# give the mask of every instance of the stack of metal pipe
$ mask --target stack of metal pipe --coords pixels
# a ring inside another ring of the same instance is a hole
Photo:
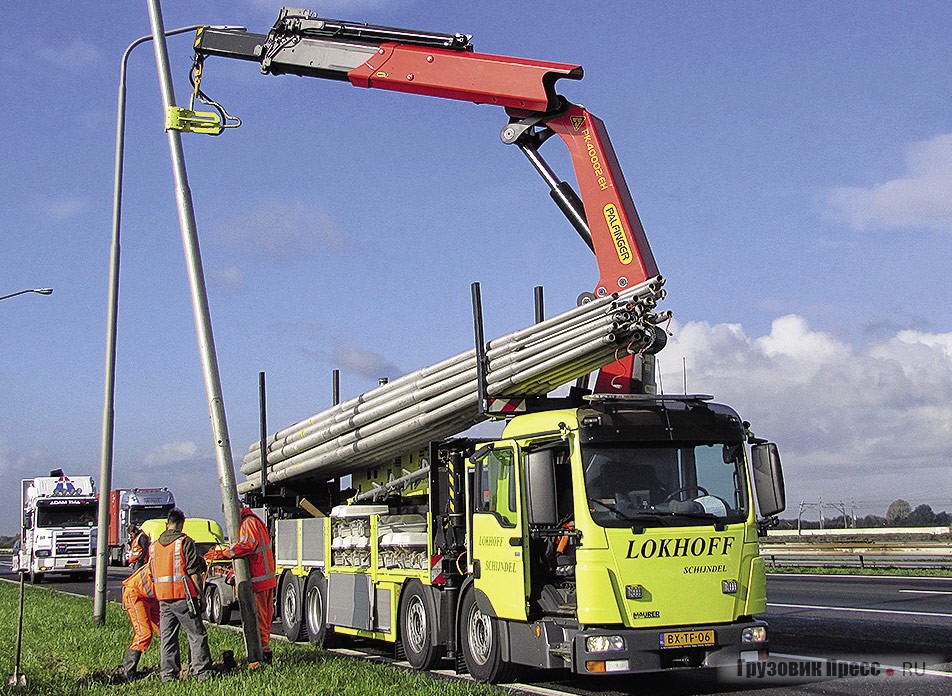
[[[270,436],[267,441],[268,483],[278,483],[311,478],[324,480],[386,464],[391,458],[422,448],[429,442],[454,435],[487,418],[478,411],[477,355],[474,349],[429,367],[423,368],[294,424]],[[631,351],[638,352],[652,341],[659,317],[653,310],[664,294],[662,277],[656,277],[616,295],[592,300],[560,315],[489,342],[486,352],[486,393],[491,397],[540,396],[602,367]],[[261,486],[261,443],[252,444],[240,470],[248,477],[237,487],[242,494]]]

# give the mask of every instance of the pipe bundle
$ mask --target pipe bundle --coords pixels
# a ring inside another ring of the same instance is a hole
[[[397,456],[458,433],[485,419],[479,412],[476,350],[471,350],[432,366],[423,368],[289,426],[267,438],[268,483],[290,482],[296,479],[328,479],[379,466]],[[638,352],[653,340],[654,307],[663,296],[663,278],[655,277],[615,295],[587,302],[567,312],[489,342],[486,352],[486,391],[490,397],[539,396],[602,367],[631,351]],[[252,444],[240,470],[248,477],[237,488],[242,494],[260,487],[261,465],[260,442]]]

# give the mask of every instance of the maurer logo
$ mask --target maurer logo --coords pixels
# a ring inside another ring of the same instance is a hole
[[[727,555],[734,541],[733,537],[692,538],[684,537],[680,538],[644,539],[639,545],[639,540],[634,539],[629,541],[627,558],[695,557],[721,555]]]
[[[609,203],[603,207],[603,212],[616,248],[616,252],[622,264],[627,265],[631,263],[633,257],[628,236],[623,226],[616,205]]]

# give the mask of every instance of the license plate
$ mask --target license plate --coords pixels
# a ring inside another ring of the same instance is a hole
[[[664,632],[660,634],[660,644],[661,648],[675,648],[686,647],[709,646],[715,645],[715,630],[700,630],[694,631]]]

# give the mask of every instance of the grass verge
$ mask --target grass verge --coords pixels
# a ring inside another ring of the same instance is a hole
[[[266,695],[297,696],[329,694],[336,696],[362,696],[368,694],[412,696],[496,696],[510,692],[489,686],[451,680],[339,656],[304,645],[273,642],[274,663],[265,669],[250,671],[242,668],[202,683],[189,679],[163,684],[158,677],[158,637],[139,663],[150,674],[131,683],[113,683],[115,670],[120,664],[131,639],[131,629],[124,610],[110,602],[104,627],[92,622],[92,598],[69,596],[47,587],[26,586],[21,663],[21,672],[27,674],[27,687],[7,687],[6,680],[14,671],[19,588],[17,583],[0,582],[0,693],[50,696],[111,694],[182,696],[262,696]],[[240,635],[209,625],[209,642],[216,664],[224,650],[232,650],[237,657],[245,653]],[[183,661],[188,655],[183,639]]]

